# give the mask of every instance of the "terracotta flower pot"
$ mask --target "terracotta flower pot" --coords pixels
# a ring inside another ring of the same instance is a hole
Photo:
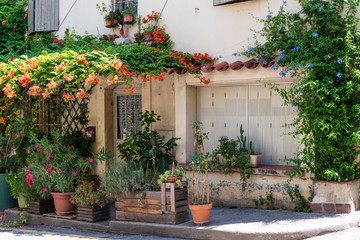
[[[211,213],[212,203],[208,203],[210,204],[200,205],[193,205],[189,204],[189,208],[191,212],[193,219],[193,220],[195,224],[204,224],[209,222]]]
[[[106,27],[112,27],[113,25],[113,20],[105,20],[106,24]]]
[[[180,177],[168,177],[166,181],[168,182],[166,183],[174,183],[178,180],[180,180],[181,181],[183,177],[182,176]]]
[[[143,34],[145,38],[145,41],[153,41],[153,32],[151,31],[149,32],[144,32]]]
[[[120,20],[118,19],[113,19],[113,26],[117,26],[120,22]]]
[[[123,14],[123,19],[124,23],[132,23],[133,21],[133,15],[131,14]]]
[[[225,61],[222,62],[215,65],[214,66],[216,70],[220,72],[225,71],[229,68],[229,64]]]
[[[70,202],[70,199],[71,195],[75,194],[75,192],[65,193],[57,193],[53,192],[50,194],[52,194],[54,201],[55,208],[57,216],[58,215],[70,215],[74,213],[75,205]]]

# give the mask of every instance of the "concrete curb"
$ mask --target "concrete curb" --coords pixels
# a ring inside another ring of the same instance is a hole
[[[272,240],[277,239],[282,240],[286,239],[297,240],[304,239],[324,234],[343,230],[357,226],[359,219],[357,216],[347,218],[321,226],[310,225],[305,227],[299,223],[299,228],[292,226],[287,227],[284,225],[274,223],[274,228],[270,228],[265,225],[258,225],[253,228],[245,229],[240,224],[223,224],[203,226],[197,226],[188,222],[180,225],[173,225],[149,223],[136,222],[118,221],[114,220],[97,223],[93,223],[56,218],[47,217],[39,215],[25,213],[28,225],[49,225],[59,227],[83,229],[88,230],[103,232],[121,233],[122,234],[151,235],[155,236],[194,239],[207,239],[211,240],[226,239],[233,240],[237,239],[248,240]],[[19,220],[21,211],[9,209],[5,211],[5,221],[8,222]]]

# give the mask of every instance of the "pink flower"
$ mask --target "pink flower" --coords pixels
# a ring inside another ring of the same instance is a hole
[[[45,169],[48,171],[51,171],[51,168],[49,167]]]
[[[60,173],[63,173],[65,171],[61,170]]]
[[[42,191],[42,193],[45,193],[47,190],[47,188],[44,188]]]
[[[30,170],[28,169],[24,171],[27,173],[30,173]]]
[[[76,229],[73,227],[71,227],[71,229]]]
[[[52,157],[52,153],[50,153],[49,156],[50,159]]]
[[[72,145],[71,144],[70,148],[74,149],[76,148]]]
[[[29,154],[30,154],[30,150],[27,150],[26,153]]]
[[[74,171],[72,171],[72,174],[75,176],[78,174]]]
[[[52,173],[55,173],[55,170],[53,168]]]
[[[89,161],[91,164],[93,161],[93,159],[90,158]]]
[[[71,154],[70,159],[73,159],[74,157],[74,155],[72,155]]]

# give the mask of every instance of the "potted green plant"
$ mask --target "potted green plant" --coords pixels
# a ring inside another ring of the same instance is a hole
[[[123,17],[123,22],[129,24],[129,23],[133,23],[134,21],[134,11],[130,8],[126,8],[126,9],[121,12],[121,13]]]
[[[146,25],[143,28],[143,32],[145,40],[146,41],[153,41],[153,32],[156,28],[156,25],[160,19],[160,14],[161,13],[152,11],[152,13],[147,15],[147,17],[145,17],[142,19],[142,23]]]
[[[250,141],[249,148],[250,167],[251,166],[253,168],[259,167],[260,164],[262,159],[262,154],[257,152],[256,151],[256,146],[254,149],[252,146],[252,141]]]
[[[93,222],[109,219],[110,217],[110,205],[109,201],[106,197],[105,193],[100,190],[94,190],[92,184],[84,182],[76,187],[76,193],[69,198],[71,202],[76,205],[77,209],[77,219],[86,221]]]
[[[119,9],[116,9],[114,12],[114,14],[113,25],[116,26],[121,23],[122,17],[122,15]]]
[[[9,183],[10,189],[10,196],[17,199],[19,208],[25,209],[28,206],[26,192],[23,190],[27,188],[27,184],[25,180],[25,174],[24,170],[19,170],[15,172],[11,171],[9,173],[5,178],[5,180]]]
[[[212,205],[210,201],[210,193],[208,177],[209,166],[208,162],[210,158],[210,154],[205,152],[203,142],[204,139],[208,139],[208,133],[202,131],[201,127],[202,123],[197,121],[193,123],[193,128],[195,131],[194,137],[195,139],[195,147],[194,154],[192,160],[192,164],[193,168],[192,173],[192,201],[189,205],[189,208],[193,217],[194,224],[204,224],[209,222],[211,213]],[[201,154],[196,152],[201,149]]]
[[[105,16],[106,27],[113,27],[114,13],[115,12],[111,11]]]
[[[30,171],[34,174],[42,177],[46,186],[40,191],[50,191],[53,197],[57,215],[68,215],[74,213],[74,206],[69,200],[71,195],[74,194],[75,187],[86,174],[86,173],[92,169],[96,162],[92,159],[82,157],[79,151],[72,145],[67,145],[65,139],[61,136],[61,132],[55,130],[51,132],[51,139],[44,137],[42,139],[32,138],[33,148],[29,152],[28,162]],[[37,178],[33,178],[31,183],[39,180]]]
[[[165,171],[163,174],[159,175],[157,182],[160,185],[165,182],[170,183],[177,183],[178,186],[181,186],[182,184],[181,182],[185,173],[185,171],[182,167],[176,168],[175,169],[175,164],[173,161],[172,169],[170,170]]]

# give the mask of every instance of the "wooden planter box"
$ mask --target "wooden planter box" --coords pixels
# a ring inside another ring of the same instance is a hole
[[[91,222],[95,222],[109,219],[110,217],[110,203],[108,203],[102,207],[99,205],[77,205],[77,219],[79,220]]]
[[[53,199],[52,198],[48,200],[40,200],[30,201],[28,202],[29,206],[27,210],[27,212],[36,214],[41,215],[41,214],[55,212],[55,208]]]
[[[187,182],[183,182],[183,187],[178,187],[176,183],[163,183],[161,186],[161,191],[151,191],[135,192],[127,194],[124,199],[118,199],[115,204],[116,210],[116,220],[146,222],[168,224],[178,224],[189,221],[188,204]]]

